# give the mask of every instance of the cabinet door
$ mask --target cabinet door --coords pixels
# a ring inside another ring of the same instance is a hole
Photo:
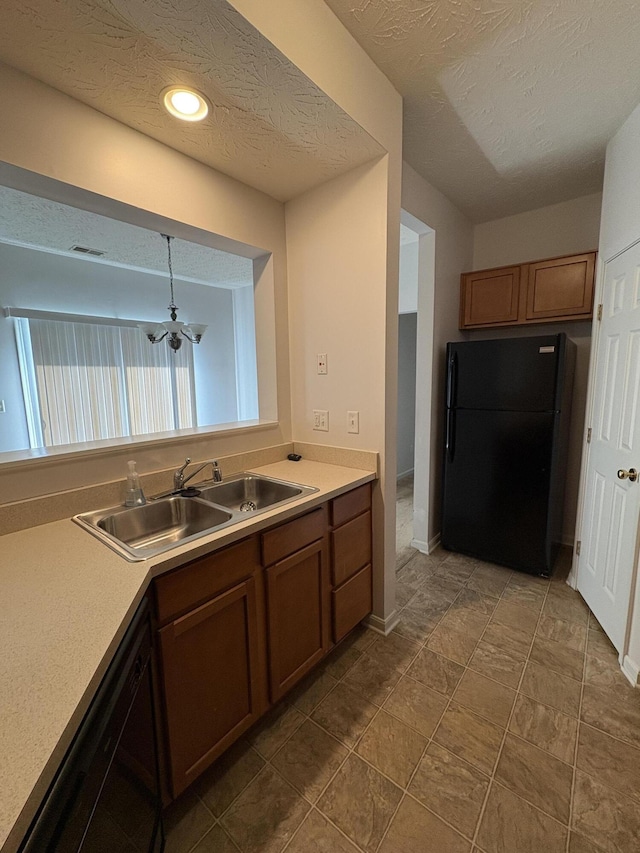
[[[521,270],[519,266],[463,274],[461,281],[461,306],[460,327],[505,324],[513,324],[518,322]]]
[[[261,712],[259,673],[259,647],[255,580],[251,578],[170,623],[159,631],[169,757],[173,795],[177,796],[244,731],[257,719]]]
[[[326,540],[323,538],[266,569],[270,685],[271,699],[274,703],[283,695],[325,655],[329,647],[330,587]]]
[[[528,265],[526,320],[532,322],[538,322],[542,320],[566,320],[588,318],[592,315],[595,260],[595,253],[588,253],[583,255],[552,259]]]

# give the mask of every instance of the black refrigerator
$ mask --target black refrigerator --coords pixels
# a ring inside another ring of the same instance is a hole
[[[563,334],[531,337],[451,343],[447,344],[446,411],[443,492],[442,543],[444,548],[538,575],[550,576],[561,539],[567,450],[576,345]]]

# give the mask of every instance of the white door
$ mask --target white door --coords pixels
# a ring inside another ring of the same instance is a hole
[[[618,651],[622,653],[628,619],[640,504],[640,479],[619,478],[632,469],[640,470],[640,414],[638,407],[640,392],[640,244],[636,244],[605,265],[602,302],[603,308],[595,362],[596,373],[592,417],[592,436],[586,476],[585,496],[581,528],[581,552],[578,565],[578,589]]]

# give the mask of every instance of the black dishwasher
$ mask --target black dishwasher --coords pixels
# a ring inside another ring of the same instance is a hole
[[[145,599],[138,609],[70,748],[20,849],[21,853],[144,853],[162,853],[164,846],[161,815],[150,660],[151,638],[148,603]]]

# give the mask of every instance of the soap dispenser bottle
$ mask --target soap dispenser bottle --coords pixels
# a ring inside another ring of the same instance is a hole
[[[139,475],[136,470],[136,462],[132,460],[128,462],[127,486],[125,504],[128,507],[140,506],[146,504],[146,500],[141,485]]]

